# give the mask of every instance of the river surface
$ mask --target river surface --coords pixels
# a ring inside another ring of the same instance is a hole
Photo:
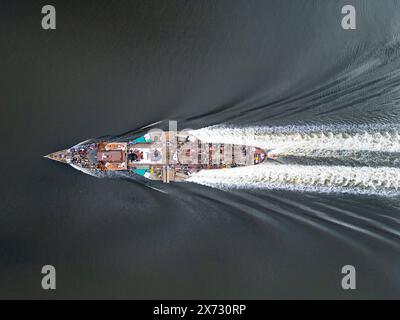
[[[348,1],[224,1],[54,1],[57,12],[57,30],[45,32],[41,27],[41,4],[36,1],[2,1],[0,5],[1,124],[2,146],[0,221],[0,298],[52,298],[215,299],[320,298],[400,298],[400,292],[400,45],[400,3],[396,1],[350,1],[356,7],[357,30],[343,30],[341,9]],[[205,141],[256,145],[273,151],[280,160],[254,167],[200,173],[189,182],[166,185],[135,179],[98,179],[41,156],[74,145],[81,141],[106,135],[117,137],[125,132],[144,132],[149,128],[167,129],[168,120],[178,120],[178,129],[188,128]],[[57,272],[57,289],[52,293],[41,289],[41,267],[48,264],[55,265]],[[341,269],[344,265],[354,265],[357,276],[357,290],[343,290]]]

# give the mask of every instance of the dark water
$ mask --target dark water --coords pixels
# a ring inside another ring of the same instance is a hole
[[[51,162],[41,156],[89,138],[110,134],[115,135],[159,121],[163,127],[169,119],[179,120],[179,128],[198,128],[219,124],[237,127],[266,126],[386,126],[394,128],[399,124],[400,74],[400,7],[397,1],[350,1],[357,9],[357,30],[345,31],[340,27],[341,8],[347,1],[147,1],[51,1],[57,10],[57,31],[43,31],[40,27],[42,2],[33,1],[19,2],[2,1],[0,5],[1,120],[2,146],[0,225],[0,297],[5,298],[332,298],[398,298],[400,294],[400,205],[398,196],[389,196],[254,189],[224,191],[191,183],[152,186],[167,192],[158,192],[139,180],[96,179],[61,164]],[[41,267],[50,263],[57,268],[57,291],[48,293],[41,289]],[[351,292],[340,289],[341,267],[347,264],[355,265],[357,272],[357,289]],[[310,164],[330,165],[329,161],[315,158]]]

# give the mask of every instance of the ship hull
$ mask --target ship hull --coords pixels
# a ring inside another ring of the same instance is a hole
[[[171,131],[167,132],[159,131],[154,131],[138,138],[125,141],[101,142],[88,144],[81,144],[66,150],[49,155],[50,159],[71,164],[75,167],[82,167],[87,172],[128,171],[149,179],[166,183],[184,181],[198,172],[204,170],[213,170],[255,165],[260,164],[269,157],[263,149],[253,146],[248,146],[229,144],[204,142],[189,133]]]

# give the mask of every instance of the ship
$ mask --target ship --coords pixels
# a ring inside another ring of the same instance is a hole
[[[168,131],[152,131],[136,138],[117,141],[112,140],[86,141],[67,149],[55,152],[44,157],[70,165],[76,169],[92,175],[98,176],[104,173],[122,172],[133,173],[147,179],[167,183],[184,181],[202,170],[220,170],[238,167],[258,165],[269,159],[275,160],[274,156],[261,148],[254,146],[239,145],[222,143],[212,143],[204,142],[188,132]]]

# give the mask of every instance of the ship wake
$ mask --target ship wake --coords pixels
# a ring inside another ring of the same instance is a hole
[[[223,189],[239,188],[252,189],[279,189],[300,191],[349,193],[358,194],[370,194],[390,196],[399,194],[400,172],[397,161],[400,150],[400,131],[396,125],[366,125],[364,126],[335,126],[269,127],[234,128],[217,126],[192,131],[191,133],[206,142],[216,142],[258,146],[263,148],[283,159],[283,163],[269,162],[261,165],[219,170],[204,170],[191,177],[188,181],[200,184]],[[317,158],[322,159],[320,164],[308,163],[304,159]],[[284,163],[285,157],[297,158],[298,163]],[[337,164],[333,163],[327,160],[336,160]],[[358,165],[354,165],[355,160],[359,160]]]
[[[203,170],[187,180],[200,184],[223,189],[242,188],[249,189],[280,189],[302,191],[331,192],[386,195],[397,195],[399,186],[400,176],[400,168],[380,167],[375,168],[369,167],[324,166],[285,165],[281,164],[267,163],[261,165],[218,170]]]
[[[363,150],[367,151],[384,152],[400,152],[400,129],[398,125],[392,124],[382,125],[348,126],[344,125],[336,126],[295,126],[273,127],[259,127],[237,128],[217,126],[191,131],[191,133],[203,141],[208,142],[252,145],[271,150],[277,155],[296,154],[300,152],[309,155],[321,150],[346,151],[359,151]]]

